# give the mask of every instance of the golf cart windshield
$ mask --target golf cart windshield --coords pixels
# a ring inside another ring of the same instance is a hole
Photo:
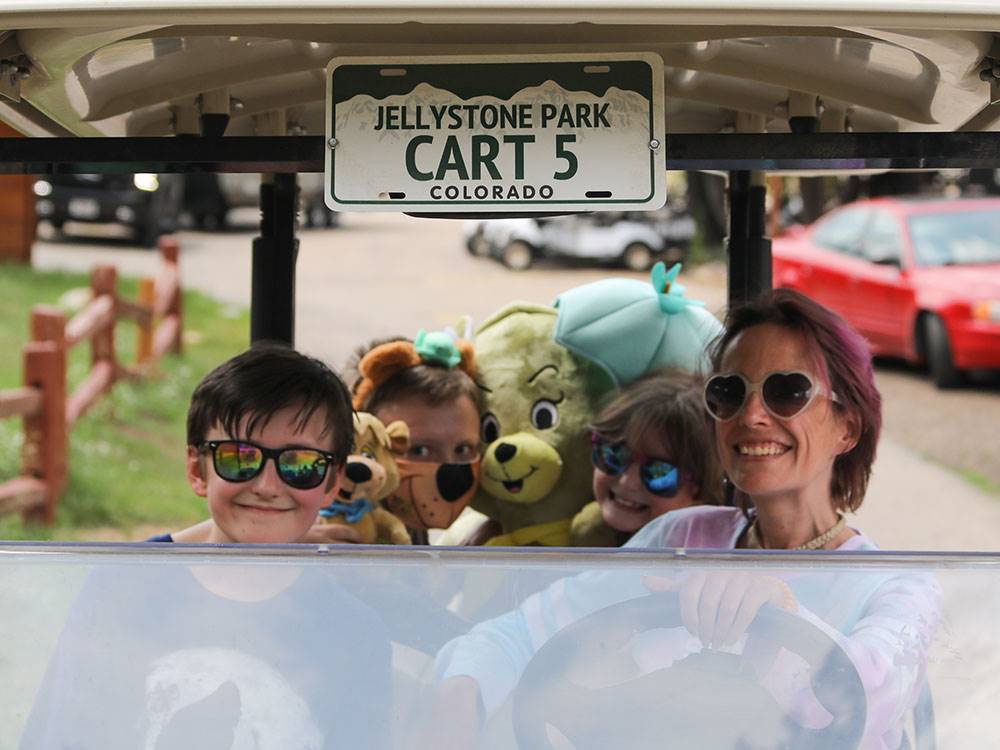
[[[484,747],[646,747],[725,748],[758,747],[934,747],[989,747],[998,732],[993,705],[998,694],[996,621],[1000,616],[1000,557],[980,555],[716,553],[685,551],[532,552],[321,548],[159,548],[119,545],[5,545],[0,556],[0,599],[4,608],[0,653],[6,677],[0,690],[0,743],[5,747],[417,747],[427,731],[427,697],[447,671],[482,667]],[[687,632],[667,580],[745,570],[745,566],[787,582],[800,602],[797,614],[766,607],[741,642],[709,650]],[[303,665],[323,665],[326,679],[308,679]],[[538,640],[553,623],[560,628],[551,639]]]

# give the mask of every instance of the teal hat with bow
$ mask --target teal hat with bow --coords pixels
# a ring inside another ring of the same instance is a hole
[[[555,341],[578,355],[603,367],[620,387],[649,372],[666,367],[675,367],[694,372],[708,368],[707,345],[722,332],[722,325],[699,301],[686,299],[684,286],[675,282],[682,266],[676,263],[668,272],[661,261],[652,268],[652,283],[616,278],[602,280],[571,289],[558,297],[555,303],[558,312]]]

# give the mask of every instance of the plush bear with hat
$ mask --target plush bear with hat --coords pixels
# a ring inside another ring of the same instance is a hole
[[[485,542],[491,545],[567,546],[574,541],[571,531],[573,519],[591,499],[590,424],[610,392],[647,372],[669,366],[697,370],[706,363],[705,345],[721,332],[721,324],[700,303],[684,298],[684,287],[676,283],[680,264],[669,270],[661,262],[652,269],[652,284],[621,278],[606,279],[569,290],[560,296],[552,307],[522,303],[508,305],[479,326],[475,339],[479,380],[486,393],[481,423],[484,445],[480,487],[471,504],[499,525],[501,533]]]

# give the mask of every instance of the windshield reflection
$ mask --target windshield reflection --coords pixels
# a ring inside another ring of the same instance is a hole
[[[463,722],[476,729],[470,747],[664,747],[771,747],[919,747],[931,736],[943,747],[987,747],[997,734],[990,707],[998,692],[1000,582],[995,573],[1000,557],[977,555],[954,558],[867,553],[568,552],[340,550],[321,554],[309,547],[258,558],[241,552],[181,547],[168,555],[141,549],[11,545],[0,558],[0,600],[4,613],[0,654],[8,679],[0,687],[0,747],[199,747],[427,747],[436,727],[448,739],[439,747],[458,747]],[[708,648],[686,628],[678,592],[663,584],[703,576],[739,576],[750,572],[787,581],[801,605],[795,613],[767,606],[735,642]],[[450,677],[470,674],[481,686],[481,706],[436,713],[435,701]]]

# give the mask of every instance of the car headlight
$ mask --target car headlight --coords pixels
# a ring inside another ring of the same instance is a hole
[[[52,187],[51,183],[45,180],[37,180],[33,186],[33,192],[38,197],[48,197],[52,192]]]
[[[152,192],[158,190],[158,178],[156,174],[148,173],[138,173],[133,176],[133,181],[136,188],[143,191]]]
[[[973,319],[995,322],[1000,322],[1000,300],[985,300],[973,304],[972,309]]]

